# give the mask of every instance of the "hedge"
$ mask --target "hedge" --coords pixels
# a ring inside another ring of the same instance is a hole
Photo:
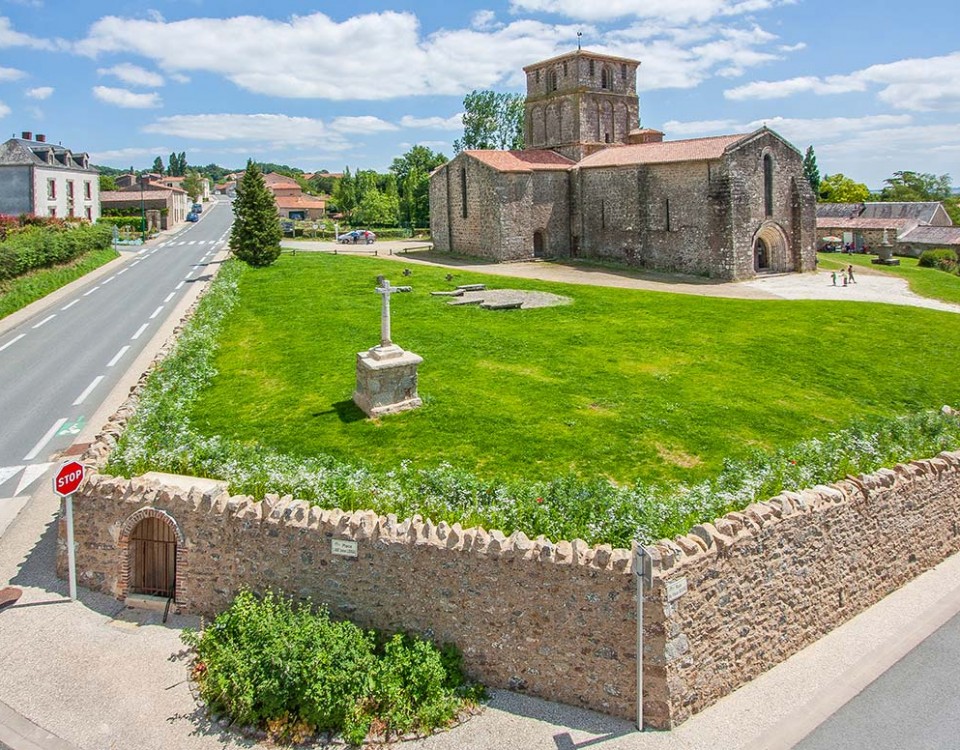
[[[14,278],[35,269],[66,263],[91,250],[109,248],[112,241],[112,230],[107,226],[82,225],[60,227],[51,226],[26,226],[15,234],[10,234],[0,245],[0,280]]]
[[[937,249],[925,250],[921,255],[918,262],[918,266],[934,268],[952,273],[958,272],[958,256],[955,250],[948,248],[939,248]]]

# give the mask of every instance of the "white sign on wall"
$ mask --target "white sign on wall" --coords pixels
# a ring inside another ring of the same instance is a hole
[[[686,577],[682,577],[674,580],[667,581],[665,585],[667,602],[673,602],[688,592],[688,582]]]
[[[356,541],[348,540],[332,539],[331,542],[332,546],[331,548],[332,554],[338,556],[351,557],[355,558],[358,557],[358,544]]]

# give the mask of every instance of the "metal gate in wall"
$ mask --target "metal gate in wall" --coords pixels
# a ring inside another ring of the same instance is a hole
[[[140,521],[134,529],[130,539],[130,584],[129,591],[133,593],[169,597],[175,596],[177,543],[174,530],[170,524],[160,518],[150,517]]]

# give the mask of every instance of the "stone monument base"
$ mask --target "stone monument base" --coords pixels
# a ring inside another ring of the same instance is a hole
[[[369,417],[375,418],[421,407],[422,402],[417,393],[417,367],[423,360],[420,356],[392,344],[388,346],[378,346],[357,355],[356,379],[356,389],[353,395],[353,401]]]

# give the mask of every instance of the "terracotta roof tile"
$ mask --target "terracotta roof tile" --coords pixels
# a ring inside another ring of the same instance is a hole
[[[745,138],[749,134],[738,134],[704,138],[625,145],[609,146],[584,158],[578,165],[583,168],[621,166],[678,162],[713,160],[721,158],[727,147]]]
[[[524,172],[536,170],[566,170],[573,166],[575,162],[551,150],[528,149],[511,151],[497,150],[465,150],[464,153],[501,172]]]
[[[325,208],[326,201],[322,199],[312,198],[305,196],[276,196],[276,205],[280,208],[289,209],[294,208],[316,208],[321,209]]]

